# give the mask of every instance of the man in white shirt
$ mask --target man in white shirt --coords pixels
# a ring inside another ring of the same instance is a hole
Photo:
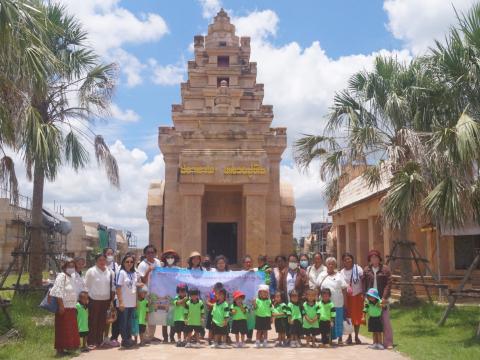
[[[148,288],[150,288],[149,280],[151,271],[156,267],[162,267],[165,265],[156,257],[157,253],[157,249],[151,244],[145,247],[143,251],[145,258],[139,265],[137,270],[141,278],[142,283],[147,285]],[[156,325],[152,325],[148,324],[147,327],[146,336],[148,340],[153,341],[162,341],[155,337]]]

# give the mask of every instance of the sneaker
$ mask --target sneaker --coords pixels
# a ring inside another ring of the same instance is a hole
[[[177,341],[176,343],[176,347],[182,347],[182,345],[180,341]]]
[[[384,350],[384,346],[381,344],[376,344],[376,349],[379,350]]]
[[[223,349],[228,349],[231,347],[226,344],[223,344],[223,343],[219,345],[218,348]]]
[[[113,347],[120,347],[120,342],[119,344],[118,340],[114,340],[116,339],[110,341],[110,345]]]
[[[184,347],[187,348],[193,348],[194,347],[192,343],[188,342],[190,343],[186,343]]]
[[[240,342],[239,345],[240,348],[247,348],[247,346],[245,342]]]
[[[216,348],[214,349],[219,348],[219,345],[216,343],[212,343],[210,346],[210,348]]]
[[[261,347],[261,343],[258,341],[256,341],[255,344],[255,348],[260,348]]]
[[[269,347],[268,342],[264,340],[262,344],[263,349],[264,348],[268,348]]]
[[[290,343],[290,347],[293,348],[297,348],[296,342],[295,341],[291,341]]]
[[[276,342],[274,346],[275,347],[283,347],[283,344],[280,342]]]
[[[376,349],[376,344],[370,344],[372,345],[368,345],[367,348],[372,349]]]

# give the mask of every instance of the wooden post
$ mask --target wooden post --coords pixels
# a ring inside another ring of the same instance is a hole
[[[455,293],[461,292],[468,281],[472,272],[477,266],[480,261],[480,250],[477,249],[477,254],[474,260],[461,282],[457,289],[456,288]],[[449,304],[442,317],[438,325],[443,326],[450,312],[454,306],[457,298],[457,295],[451,295],[453,296],[449,296]]]
[[[419,275],[420,273],[421,280],[423,285],[425,285],[425,280],[422,271],[422,269],[420,269],[419,263],[416,255],[413,249],[415,245],[411,243],[408,244],[410,245],[408,245],[414,261],[416,265]],[[427,293],[427,294],[430,304],[433,304],[433,301],[428,286],[424,286],[424,288]]]

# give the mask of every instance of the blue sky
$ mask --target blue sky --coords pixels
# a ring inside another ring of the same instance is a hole
[[[148,231],[145,213],[148,186],[152,180],[163,178],[164,164],[157,145],[158,126],[171,124],[171,104],[180,102],[180,83],[186,79],[185,64],[193,55],[190,48],[194,35],[206,33],[208,25],[221,5],[227,10],[239,34],[252,36],[252,60],[258,62],[258,81],[265,84],[265,103],[274,105],[274,126],[287,126],[289,144],[302,133],[321,133],[325,122],[324,118],[335,92],[342,89],[355,71],[369,68],[377,54],[396,56],[405,61],[426,51],[435,38],[441,38],[455,19],[453,7],[460,11],[468,9],[474,0],[250,0],[55,0],[64,4],[83,24],[90,35],[91,46],[107,61],[119,64],[119,82],[112,106],[112,118],[98,123],[97,132],[105,135],[120,166],[121,190],[110,188],[102,172],[93,164],[79,175],[65,168],[55,182],[46,185],[45,195],[46,203],[60,202],[68,215],[79,215],[90,221],[98,221],[115,228],[132,230],[139,238],[140,244],[147,243]],[[318,176],[318,163],[306,174],[300,173],[291,162],[292,152],[290,147],[285,151],[281,171],[282,180],[293,183],[298,217],[294,228],[295,236],[306,235],[310,221],[322,220],[327,211],[322,192],[323,185]],[[31,194],[31,184],[22,178],[21,192]]]
[[[223,1],[224,8],[234,11],[235,16],[246,16],[252,12],[272,9],[279,17],[277,33],[268,40],[277,47],[296,41],[302,48],[310,46],[314,41],[318,41],[329,57],[333,59],[354,54],[369,54],[380,49],[394,50],[400,48],[401,42],[387,30],[387,15],[383,9],[383,2],[378,0],[361,1],[355,0],[331,1],[300,1],[295,7],[291,1]],[[154,57],[162,65],[174,64],[180,66],[193,57],[188,49],[194,35],[205,33],[210,19],[203,18],[201,5],[197,0],[168,1],[130,0],[121,2],[122,6],[136,14],[152,12],[160,14],[167,24],[170,31],[158,41],[154,43],[128,45],[123,47],[144,62]],[[155,132],[158,125],[170,124],[170,105],[180,101],[179,84],[159,86],[147,80],[140,85],[132,88],[124,85],[125,80],[122,76],[120,85],[117,90],[115,101],[123,108],[133,109],[141,117],[141,123],[127,124],[122,127],[122,140],[126,145],[142,148],[150,157],[158,152],[149,144],[145,145],[145,139]]]

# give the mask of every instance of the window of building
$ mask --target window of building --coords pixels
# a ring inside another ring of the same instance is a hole
[[[217,66],[220,67],[229,67],[229,56],[218,56],[217,61]]]
[[[473,261],[476,254],[474,249],[480,249],[480,234],[476,235],[468,236],[454,236],[454,245],[455,267],[456,270],[464,270],[469,268]],[[480,263],[478,267],[480,270]]]
[[[217,80],[217,87],[220,87],[221,82],[224,80],[227,82],[227,86],[229,86],[229,78],[227,77],[218,77]]]
[[[219,47],[226,47],[227,46],[227,42],[225,41],[220,41],[219,43]]]

